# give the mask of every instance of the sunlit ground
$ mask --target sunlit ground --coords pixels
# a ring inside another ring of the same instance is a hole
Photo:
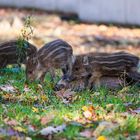
[[[103,87],[97,90],[90,91],[76,92],[67,91],[55,92],[53,89],[53,83],[50,82],[50,76],[46,75],[45,84],[42,86],[37,82],[25,84],[25,73],[24,69],[20,70],[14,69],[6,69],[0,73],[0,118],[0,139],[27,139],[31,139],[74,140],[86,140],[90,139],[105,140],[109,139],[118,140],[122,139],[123,140],[140,139],[140,87],[136,86],[132,86],[128,87],[124,86],[120,89],[112,91]],[[24,10],[2,9],[0,11],[0,30],[1,42],[11,39],[17,39],[23,26],[23,23],[26,16],[32,14],[34,33],[32,38],[30,41],[37,46],[40,47],[45,43],[58,38],[62,38],[67,41],[72,45],[75,54],[80,53],[86,53],[90,51],[103,51],[110,52],[124,50],[140,56],[140,28],[127,28],[110,25],[100,25],[79,23],[79,20],[62,21],[59,15],[53,14],[48,14],[44,12],[31,10],[29,11]],[[59,79],[59,75],[56,80],[57,81]]]
[[[97,90],[90,91],[86,90],[82,92],[77,92],[65,91],[55,92],[52,87],[52,83],[50,81],[49,75],[46,77],[45,84],[43,87],[36,82],[28,84],[29,85],[25,84],[25,71],[16,71],[12,69],[7,69],[1,73],[0,82],[0,102],[1,100],[0,109],[0,139],[23,139],[29,137],[35,139],[54,139],[58,140],[65,139],[76,139],[80,140],[95,139],[101,140],[112,139],[118,140],[123,139],[139,139],[140,123],[140,114],[139,116],[140,108],[139,109],[140,102],[140,88],[136,86],[127,87],[123,87],[115,91],[110,90],[103,87]]]
[[[73,18],[75,20],[69,20],[67,21],[63,19],[70,19],[65,16],[61,14],[49,14],[45,12],[41,11],[33,10],[26,10],[4,9],[0,9],[0,31],[1,29],[0,36],[1,36],[0,41],[2,42],[6,40],[13,39],[17,38],[21,32],[22,27],[23,29],[23,24],[27,16],[32,16],[32,25],[34,29],[34,33],[32,39],[30,40],[32,43],[37,45],[37,47],[41,47],[46,43],[57,38],[61,38],[69,42],[72,46],[74,50],[74,53],[85,53],[93,51],[99,51],[97,52],[105,51],[107,52],[123,50],[140,55],[140,49],[139,51],[140,43],[140,28],[132,27],[126,27],[110,25],[99,24],[99,25],[95,24],[92,24],[80,23],[79,19]]]

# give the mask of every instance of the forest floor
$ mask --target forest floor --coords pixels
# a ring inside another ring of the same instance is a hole
[[[120,89],[116,90],[110,90],[103,87],[95,91],[95,90],[90,91],[86,90],[82,92],[73,92],[69,90],[56,92],[52,89],[53,85],[50,81],[50,76],[46,76],[45,84],[46,85],[42,86],[36,82],[28,84],[29,85],[25,84],[25,70],[19,71],[15,69],[7,69],[1,73],[0,82],[0,98],[1,102],[0,107],[0,138],[3,139],[13,138],[18,139],[24,139],[25,137],[29,137],[33,139],[54,139],[59,140],[74,139],[78,140],[95,139],[101,140],[112,139],[118,140],[123,139],[135,139],[139,140],[140,136],[140,88],[135,86],[127,87],[125,86]]]
[[[0,71],[0,77],[0,140],[8,139],[25,140],[35,139],[60,140],[109,140],[107,139],[118,140],[122,139],[131,140],[133,139],[140,140],[140,87],[136,86],[127,86],[123,85],[121,89],[112,90],[102,87],[96,90],[87,90],[80,92],[73,92],[69,90],[57,92],[52,89],[54,84],[50,80],[50,76],[47,75],[43,86],[36,82],[25,84],[25,69],[20,70],[16,68],[9,68]],[[26,16],[32,15],[33,21],[32,25],[34,29],[34,33],[32,39],[29,41],[31,42],[40,48],[43,44],[48,42],[57,38],[62,38],[67,41],[72,45],[75,54],[87,53],[92,51],[101,52],[111,52],[123,50],[140,56],[140,28],[136,27],[127,27],[111,25],[93,24],[83,23],[76,19],[71,20],[67,17],[61,14],[48,13],[41,11],[29,10],[7,9],[7,8],[0,9],[0,30],[1,42],[13,39],[17,39],[19,36]],[[55,82],[60,78],[59,72]]]

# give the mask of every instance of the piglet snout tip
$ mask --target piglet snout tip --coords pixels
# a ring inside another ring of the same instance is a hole
[[[66,87],[62,84],[57,85],[59,84],[55,85],[54,90],[54,91],[58,91]]]

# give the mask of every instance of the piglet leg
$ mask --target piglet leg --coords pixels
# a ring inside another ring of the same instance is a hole
[[[49,72],[51,77],[51,81],[54,82],[56,76],[55,75],[55,71],[52,67],[50,70],[49,68]]]
[[[47,72],[45,72],[41,75],[40,80],[41,81],[39,82],[44,83],[45,76]]]
[[[96,88],[100,87],[101,83],[100,85],[100,80],[101,74],[98,72],[93,72],[93,73],[89,80],[88,84],[88,88],[90,88],[91,90],[93,83],[95,87]]]

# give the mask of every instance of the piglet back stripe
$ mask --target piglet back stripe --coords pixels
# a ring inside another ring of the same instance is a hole
[[[47,54],[45,57],[45,54],[43,58],[42,56],[43,60],[47,60],[46,61],[49,59],[54,59],[52,60],[59,59],[61,58],[59,57],[63,57],[63,59],[64,59],[69,56],[64,56],[66,55],[66,51],[65,49],[58,49],[58,50],[52,53],[50,53],[52,54],[48,56]],[[68,55],[68,52],[67,54]]]
[[[6,54],[7,55],[14,54],[15,55],[17,51],[18,44],[17,43],[18,40],[10,40],[12,41],[5,42],[0,44],[0,53],[1,55]],[[26,45],[30,45],[27,47],[27,50],[28,54],[35,53],[37,50],[37,48],[33,45],[26,41],[24,42],[28,44]]]
[[[11,40],[6,42],[0,43],[0,46],[6,46],[11,45],[17,43],[17,40]]]
[[[136,67],[138,65],[139,59],[138,57],[127,53],[120,53],[106,54],[103,53],[103,56],[102,53],[100,54],[95,54],[95,57],[93,53],[92,55],[90,54],[91,55],[87,58],[89,58],[89,62],[93,63],[91,62],[94,61],[98,61],[100,63],[106,64],[113,63],[117,63],[115,62],[119,61],[126,63],[129,63],[134,64],[132,65]]]
[[[103,55],[105,54],[98,56],[100,55],[95,56],[95,59],[102,60],[111,60],[109,59],[113,60],[121,58],[130,59],[138,60],[139,58],[138,57],[131,54],[125,53],[112,53],[114,54]]]
[[[110,60],[114,60],[124,58],[129,60],[130,59],[138,60],[138,57],[127,55],[109,55],[108,57],[100,56],[96,57],[95,55],[95,59],[100,60],[105,60],[103,61],[107,60],[106,61]]]
[[[66,52],[66,51],[71,53],[72,55],[72,47],[67,43],[61,40],[56,40],[54,41],[53,41],[45,45],[44,46],[44,47],[39,50],[38,53],[38,57],[42,58],[45,57],[44,59],[48,58],[50,58],[48,57],[53,58],[54,55],[58,55],[64,51]]]
[[[69,52],[66,47],[62,46],[59,47],[55,49],[49,53],[48,52],[47,57],[53,58],[54,57],[57,55],[61,54],[62,53]]]

